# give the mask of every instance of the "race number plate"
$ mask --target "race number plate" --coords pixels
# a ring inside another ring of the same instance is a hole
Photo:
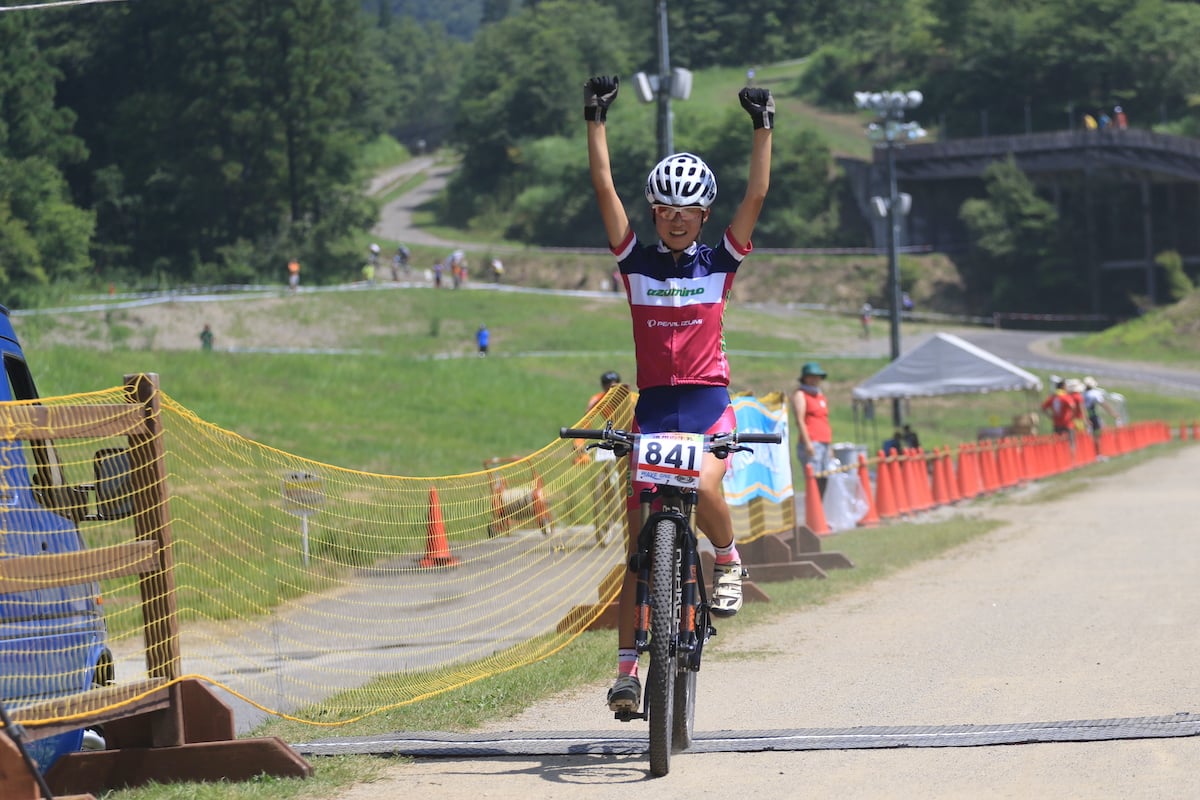
[[[703,434],[673,433],[642,434],[639,442],[635,459],[635,481],[672,485],[688,488],[697,488],[699,483],[700,468],[703,458],[705,438]]]

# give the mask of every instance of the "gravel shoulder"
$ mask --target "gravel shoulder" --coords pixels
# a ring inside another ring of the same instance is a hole
[[[1195,577],[1200,571],[1200,539],[1195,533],[1197,497],[1193,477],[1200,468],[1200,448],[1190,448],[1096,480],[1080,493],[1042,502],[1017,496],[996,504],[966,506],[955,513],[1000,519],[1008,524],[980,539],[820,607],[746,629],[726,622],[701,675],[696,731],[1043,722],[1153,716],[1198,710],[1200,643],[1193,626],[1200,613]],[[404,796],[624,798],[640,784],[669,797],[736,793],[762,797],[835,796],[846,798],[1114,797],[1131,798],[1200,796],[1200,775],[1194,770],[1195,738],[955,748],[680,754],[667,777],[651,780],[644,756],[503,757],[432,759],[390,765],[380,779],[340,793],[336,800],[380,800]],[[602,705],[603,684],[549,699],[493,729],[529,732],[619,729]]]

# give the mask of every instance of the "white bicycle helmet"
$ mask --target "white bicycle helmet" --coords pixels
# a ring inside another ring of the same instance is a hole
[[[715,200],[717,188],[715,176],[705,162],[696,155],[684,152],[666,157],[655,166],[648,176],[645,189],[646,198],[649,203],[676,206],[697,206],[708,209]]]

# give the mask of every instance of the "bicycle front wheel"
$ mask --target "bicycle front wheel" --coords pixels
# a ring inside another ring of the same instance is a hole
[[[657,776],[667,775],[670,767],[674,721],[675,683],[678,667],[672,652],[679,623],[679,570],[677,562],[676,523],[669,519],[658,520],[654,533],[651,568],[651,625],[649,677],[647,688],[649,717],[650,761],[651,773]]]

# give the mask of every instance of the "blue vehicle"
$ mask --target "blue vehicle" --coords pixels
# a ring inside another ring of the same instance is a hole
[[[0,698],[10,712],[30,703],[73,694],[114,682],[114,668],[96,582],[0,594]],[[86,549],[79,527],[89,486],[66,486],[52,440],[6,440],[0,437],[0,562],[16,557],[75,552]],[[0,357],[3,361],[5,380],[0,382],[0,401],[37,399],[37,391],[23,352],[12,326],[8,310],[0,305]],[[103,733],[98,729],[78,729],[27,743],[29,751],[44,773],[59,756],[82,749],[104,749]],[[106,456],[101,452],[96,460],[98,470]]]

